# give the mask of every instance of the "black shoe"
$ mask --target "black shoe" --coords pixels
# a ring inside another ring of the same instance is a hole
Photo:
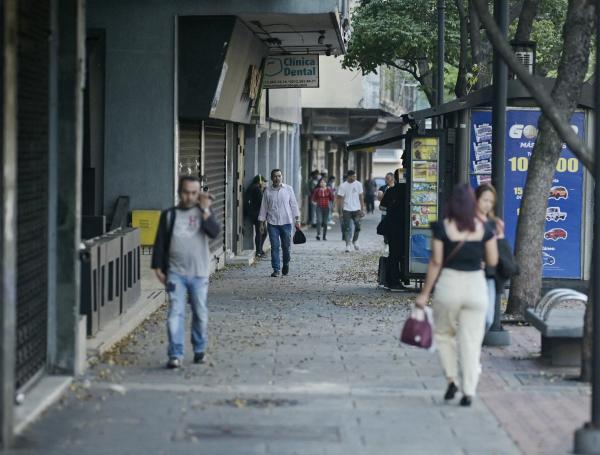
[[[273,273],[269,276],[274,277],[279,277],[280,273],[279,271],[273,271]]]
[[[289,267],[288,265],[284,265],[282,269],[282,274],[285,275],[283,276],[288,275],[289,271]]]
[[[323,236],[323,241],[327,241],[327,240],[326,236]]]
[[[446,392],[444,396],[444,400],[450,400],[454,399],[455,395],[458,390],[458,389],[454,382],[450,383],[449,382]]]
[[[461,400],[460,402],[460,406],[467,407],[471,406],[472,402],[472,398],[468,396],[464,395]]]
[[[205,362],[205,354],[202,352],[198,353],[195,353],[194,356],[194,363],[197,364],[204,364]]]
[[[318,234],[316,237],[317,242],[318,241],[320,240],[320,236]]]
[[[173,357],[174,358],[170,358],[166,366],[169,369],[176,369],[181,367],[181,361],[179,358]]]

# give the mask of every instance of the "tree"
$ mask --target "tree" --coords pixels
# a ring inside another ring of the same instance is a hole
[[[417,80],[431,105],[435,104],[434,95],[433,68],[436,57],[437,37],[435,31],[437,27],[436,0],[425,0],[417,2],[410,0],[371,0],[360,4],[352,13],[352,34],[343,62],[343,68],[359,68],[364,73],[377,72],[379,65],[387,65],[408,72]],[[448,2],[446,10],[446,62],[457,67],[460,51],[460,28],[456,4]]]
[[[552,106],[540,103],[543,113],[539,123],[539,133],[531,159],[521,207],[517,230],[516,254],[522,273],[513,280],[507,312],[520,315],[525,308],[535,303],[540,298],[542,269],[541,256],[548,190],[551,186],[557,162],[561,152],[562,140],[556,130],[560,130],[563,140],[567,135],[572,139],[573,132],[569,129],[569,121],[577,105],[588,69],[589,62],[591,38],[594,27],[594,0],[569,0],[566,20],[563,27],[563,37],[562,52],[557,74],[557,79],[551,94]],[[480,0],[474,0],[479,14],[486,27],[494,46],[498,49],[497,38],[492,36],[492,26],[486,4]],[[589,169],[591,163],[591,158],[582,154],[580,148],[574,147],[574,151]],[[555,121],[558,115],[560,124]]]

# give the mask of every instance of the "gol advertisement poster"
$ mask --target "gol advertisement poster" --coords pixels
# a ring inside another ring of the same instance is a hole
[[[582,210],[583,198],[583,166],[563,144],[563,150],[558,163],[552,186],[549,192],[542,256],[544,277],[580,279],[582,274],[581,263]],[[537,109],[507,109],[507,125],[504,198],[505,210],[506,236],[513,246],[515,242],[517,222],[530,159],[538,132],[537,127],[541,112]],[[492,115],[490,110],[472,111],[471,122],[471,183],[474,187],[483,182],[491,181],[491,125]],[[585,119],[583,112],[575,112],[571,120],[572,127],[580,137],[584,138]]]

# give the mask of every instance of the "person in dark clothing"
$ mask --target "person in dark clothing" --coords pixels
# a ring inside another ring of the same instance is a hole
[[[375,201],[377,189],[375,181],[369,180],[365,186],[365,202],[367,213],[370,214],[374,213],[375,205]]]
[[[258,220],[264,190],[266,186],[266,181],[263,176],[257,174],[254,178],[246,193],[246,216],[252,221],[255,232],[255,253],[256,257],[265,257],[263,246],[267,236],[264,229],[260,229],[264,223]]]
[[[394,174],[395,184],[386,190],[380,203],[386,210],[385,222],[385,235],[387,239],[389,247],[389,253],[386,265],[386,287],[392,291],[401,291],[405,289],[401,281],[400,265],[405,254],[404,249],[404,222],[406,215],[406,183],[399,183],[400,177],[400,171],[396,170]]]
[[[190,302],[193,315],[191,332],[194,351],[194,363],[204,363],[208,322],[207,297],[211,260],[209,241],[217,237],[220,231],[220,225],[211,208],[212,197],[206,192],[201,191],[200,179],[194,176],[183,176],[179,182],[178,194],[180,201],[178,205],[162,212],[154,245],[151,266],[161,284],[165,285],[169,300],[167,324],[169,344],[167,368],[180,368],[184,354],[184,327],[186,302]]]

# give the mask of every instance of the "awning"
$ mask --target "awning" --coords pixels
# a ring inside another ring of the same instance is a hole
[[[404,124],[399,125],[379,132],[371,133],[361,137],[346,142],[346,146],[349,151],[358,150],[370,152],[374,152],[376,147],[395,142],[406,137]]]

